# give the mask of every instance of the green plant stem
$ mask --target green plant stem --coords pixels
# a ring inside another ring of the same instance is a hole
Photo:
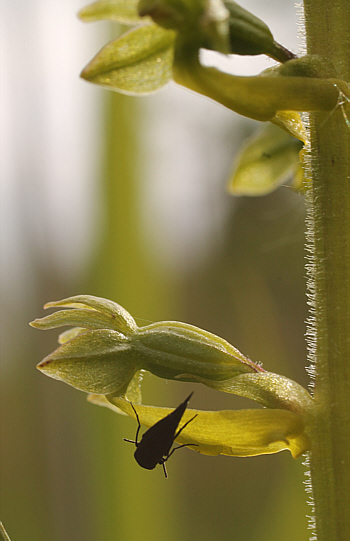
[[[308,328],[310,361],[315,370],[315,401],[317,405],[317,412],[312,431],[312,448],[310,463],[316,518],[317,541],[348,541],[350,537],[350,505],[349,498],[350,476],[350,409],[349,405],[350,389],[350,169],[350,130],[340,106],[330,115],[318,114],[310,116],[310,135],[311,147],[306,166],[306,172],[312,183],[307,198],[309,249],[310,247],[309,280],[310,302],[311,307]],[[317,0],[305,0],[305,22],[308,53],[324,56],[333,62],[338,76],[350,82],[350,4],[348,0],[335,0],[331,2],[321,2]]]

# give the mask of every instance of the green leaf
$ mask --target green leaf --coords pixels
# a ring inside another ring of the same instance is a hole
[[[277,127],[272,124],[268,124],[257,136],[255,135],[249,140],[240,154],[236,168],[228,183],[228,188],[229,192],[235,195],[247,195],[254,196],[265,195],[273,191],[290,178],[299,166],[299,152],[302,147],[302,143]]]
[[[138,0],[100,0],[81,9],[77,16],[85,22],[104,20],[109,20],[128,25],[139,24],[142,20],[138,13]]]
[[[197,414],[197,418],[184,429],[176,440],[179,444],[197,444],[192,450],[208,455],[249,456],[276,453],[285,449],[289,449],[295,459],[310,448],[309,441],[304,429],[304,423],[301,416],[293,412],[276,409],[206,411],[187,409],[182,418],[179,428]],[[171,409],[140,405],[136,405],[136,409],[141,424],[150,427],[174,410]],[[129,402],[122,398],[107,397],[112,404],[135,419],[135,414]]]
[[[80,76],[89,81],[126,94],[135,95],[150,93],[164,86],[172,77],[173,50],[175,35],[173,31],[163,29],[154,24],[137,28],[128,32],[116,40],[111,42],[103,48],[85,68]]]

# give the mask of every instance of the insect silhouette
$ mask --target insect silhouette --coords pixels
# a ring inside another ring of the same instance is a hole
[[[130,442],[136,444],[136,449],[134,455],[136,461],[142,467],[150,470],[155,468],[157,464],[162,465],[165,477],[168,477],[165,463],[176,450],[191,445],[198,445],[196,444],[183,444],[170,450],[175,440],[189,423],[194,420],[198,413],[188,421],[178,430],[177,429],[183,415],[187,407],[189,401],[193,393],[191,393],[184,402],[183,402],[172,412],[156,423],[143,434],[139,442],[138,437],[141,426],[137,412],[132,403],[130,403],[135,413],[138,424],[135,440],[124,439],[124,441]]]

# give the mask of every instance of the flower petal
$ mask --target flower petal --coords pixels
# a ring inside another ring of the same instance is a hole
[[[86,328],[75,327],[71,329],[69,329],[60,334],[58,338],[58,342],[59,344],[63,344],[68,341],[85,332],[87,332]]]
[[[75,309],[73,308],[68,310],[61,310],[42,318],[34,320],[31,324],[33,327],[44,330],[51,329],[66,325],[77,326],[88,329],[110,329],[119,331],[119,325],[115,324],[115,320],[112,316],[95,311],[97,310],[79,309]]]
[[[137,328],[136,322],[128,312],[121,305],[109,300],[89,295],[77,295],[59,301],[55,301],[45,304],[44,308],[57,308],[64,307],[78,310],[63,310],[41,319],[37,319],[30,324],[35,328],[48,329],[66,325],[70,325],[79,326],[92,329],[97,328],[107,328],[119,331],[127,335],[133,333]]]
[[[187,409],[183,415],[180,427],[195,415],[198,416],[181,433],[176,441],[181,444],[196,444],[193,450],[208,455],[249,456],[275,453],[288,449],[295,459],[310,448],[309,440],[304,431],[304,422],[300,415],[286,410],[272,409],[206,411]],[[135,405],[141,424],[149,427],[173,411],[174,409],[140,405]],[[122,398],[107,397],[112,404],[135,419],[135,415],[129,402]]]

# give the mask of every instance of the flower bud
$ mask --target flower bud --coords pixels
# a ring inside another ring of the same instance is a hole
[[[242,7],[232,0],[226,0],[224,4],[229,13],[229,31],[230,53],[242,55],[254,55],[265,54],[281,62],[285,62],[295,57],[291,52],[275,42],[272,33],[266,24],[254,15]]]
[[[188,381],[198,381],[198,377],[211,381],[220,381],[233,378],[239,374],[265,372],[260,366],[251,361],[225,340],[196,327],[178,322],[158,322],[139,329],[130,314],[119,305],[110,301],[90,296],[76,296],[61,301],[48,303],[45,307],[62,307],[66,308],[48,316],[34,321],[31,325],[40,329],[49,329],[65,325],[76,325],[72,328],[60,335],[61,346],[39,363],[38,368],[47,375],[65,382],[81,390],[91,393],[124,395],[135,374],[141,370],[146,370],[161,378]]]

